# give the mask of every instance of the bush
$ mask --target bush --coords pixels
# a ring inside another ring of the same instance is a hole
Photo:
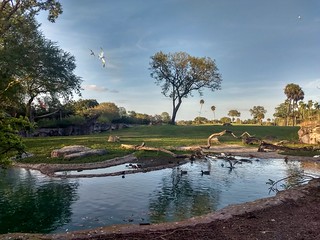
[[[40,120],[37,122],[37,126],[41,128],[64,128],[70,126],[81,126],[85,124],[86,123],[86,119],[84,117],[80,116],[73,116],[73,115],[66,118],[59,120],[53,119],[55,120],[45,119]]]

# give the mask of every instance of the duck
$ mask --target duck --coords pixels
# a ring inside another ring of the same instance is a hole
[[[205,171],[201,170],[201,174],[204,175],[210,175],[210,171]]]

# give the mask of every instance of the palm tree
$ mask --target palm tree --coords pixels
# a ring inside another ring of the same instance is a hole
[[[211,106],[211,109],[213,113],[214,117],[213,121],[214,119],[215,121],[215,112],[216,108],[213,104],[213,106]]]
[[[297,102],[304,99],[304,93],[300,86],[296,84],[290,83],[292,84],[287,84],[284,90],[284,92],[286,95],[289,102],[289,107],[288,112],[291,113],[292,117],[293,125],[294,126],[296,122],[296,117],[295,110],[297,106]]]
[[[200,106],[199,118],[200,117],[202,109],[204,102],[204,100],[202,98],[200,101],[201,108]]]

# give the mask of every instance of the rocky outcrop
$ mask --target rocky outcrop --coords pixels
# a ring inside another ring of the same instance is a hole
[[[62,157],[65,159],[69,159],[83,157],[95,155],[103,155],[107,153],[108,152],[104,149],[91,149],[91,148],[80,145],[75,145],[71,146],[67,146],[60,149],[56,149],[51,152],[51,156],[52,158],[57,157]]]
[[[300,142],[307,144],[320,144],[320,121],[309,121],[302,123],[300,128],[298,132]]]

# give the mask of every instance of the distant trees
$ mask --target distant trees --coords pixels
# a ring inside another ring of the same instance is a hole
[[[213,120],[215,120],[215,112],[216,108],[213,104],[211,107],[211,111],[212,111],[214,116]]]
[[[227,117],[222,117],[220,120],[220,122],[224,124],[225,123],[231,123],[231,118]]]
[[[256,119],[261,125],[262,123],[262,119],[266,118],[265,117],[266,112],[267,112],[263,106],[254,106],[253,108],[249,110],[254,119]]]
[[[288,84],[287,84],[284,90],[285,95],[287,96],[288,108],[288,113],[287,118],[290,116],[292,116],[292,122],[293,126],[296,125],[296,119],[297,117],[296,110],[298,106],[297,102],[304,99],[304,93],[300,86],[296,84],[292,83]],[[288,119],[287,121],[287,126],[288,124]]]
[[[202,109],[204,102],[204,101],[202,98],[200,101],[200,105],[199,118],[201,115]]]
[[[157,85],[161,85],[163,95],[167,97],[171,98],[173,107],[171,119],[171,124],[175,124],[175,119],[182,102],[183,98],[186,98],[191,95],[193,91],[198,91],[201,97],[203,88],[207,88],[213,91],[220,89],[222,78],[215,63],[211,58],[205,57],[199,58],[191,56],[184,52],[171,53],[167,54],[160,51],[151,57],[150,67],[151,77],[155,79]]]
[[[163,123],[170,123],[170,117],[169,113],[165,112],[162,112],[161,115],[161,119]]]
[[[241,113],[237,110],[233,109],[234,110],[229,110],[228,115],[229,116],[232,118],[232,121],[236,120],[235,119],[235,117],[240,117]]]

